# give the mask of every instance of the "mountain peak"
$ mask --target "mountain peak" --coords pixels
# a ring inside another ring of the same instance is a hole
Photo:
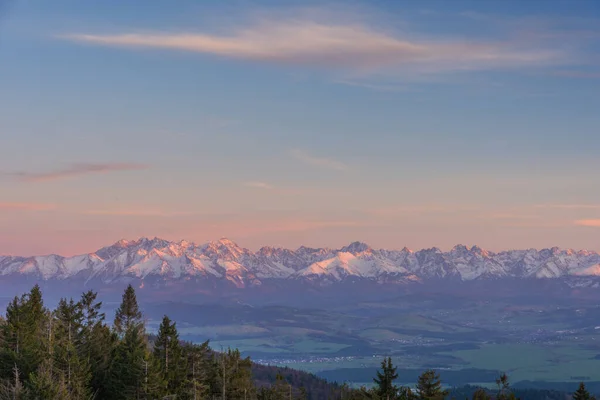
[[[339,250],[342,252],[355,253],[361,253],[367,251],[372,250],[370,246],[367,244],[363,242],[355,241]]]
[[[121,239],[119,240],[113,244],[113,246],[118,247],[127,247],[130,243],[130,241],[125,239]]]
[[[469,250],[466,246],[461,244],[457,244],[452,248],[451,252],[456,253],[463,254],[469,252]]]
[[[56,256],[22,257],[0,257],[0,277],[26,274],[35,275],[45,280],[78,277],[86,280],[99,279],[108,282],[123,279],[157,276],[163,279],[232,279],[239,285],[251,284],[261,285],[264,279],[326,279],[341,280],[351,276],[376,280],[386,276],[406,277],[408,273],[419,279],[457,277],[463,280],[486,279],[497,277],[526,278],[533,277],[548,277],[555,278],[588,275],[598,275],[596,266],[600,264],[600,254],[592,251],[561,250],[555,247],[549,249],[509,250],[498,253],[488,252],[477,246],[456,245],[450,251],[444,252],[435,247],[414,252],[406,248],[402,250],[374,250],[364,242],[355,241],[339,250],[324,248],[311,248],[302,246],[295,250],[267,247],[255,252],[239,247],[234,241],[224,238],[198,246],[186,241],[174,242],[155,237],[151,239],[143,237],[137,240],[121,240],[94,253],[65,258]]]
[[[238,245],[236,243],[229,239],[225,237],[223,237],[218,240],[217,239],[217,243],[227,246],[229,246],[238,247]]]

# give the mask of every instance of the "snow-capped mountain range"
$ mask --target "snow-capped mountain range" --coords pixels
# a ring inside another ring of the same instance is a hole
[[[363,243],[356,242],[339,249],[301,247],[295,250],[280,248],[264,247],[255,252],[242,248],[226,238],[200,245],[185,241],[173,242],[157,238],[142,238],[134,241],[121,240],[93,253],[69,257],[54,255],[28,257],[0,256],[0,281],[23,276],[44,281],[78,279],[85,282],[96,281],[108,283],[134,279],[160,281],[183,281],[219,280],[231,283],[238,287],[256,286],[270,280],[297,280],[309,282],[330,283],[352,278],[384,282],[423,282],[434,279],[449,279],[466,281],[505,278],[548,278],[600,276],[600,254],[590,251],[562,250],[558,248],[538,250],[512,250],[493,253],[475,246],[471,249],[459,244],[446,253],[435,247],[414,252],[406,248],[399,250],[374,249]]]

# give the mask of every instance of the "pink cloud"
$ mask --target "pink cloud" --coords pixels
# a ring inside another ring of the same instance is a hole
[[[600,204],[541,204],[533,206],[536,208],[547,209],[565,209],[569,210],[586,209],[600,209]]]
[[[317,157],[309,154],[299,149],[295,149],[290,152],[292,156],[306,164],[334,170],[343,171],[348,169],[347,165],[341,162],[331,158],[323,157]]]
[[[82,214],[89,215],[114,216],[146,217],[164,217],[187,216],[193,215],[193,213],[181,211],[177,211],[157,209],[137,208],[127,208],[125,209],[98,209],[86,210],[80,213]]]
[[[410,216],[426,214],[452,214],[460,212],[465,212],[480,211],[481,207],[469,205],[417,204],[404,204],[406,205],[401,205],[371,209],[366,211],[367,214],[372,215],[376,217],[389,218],[393,217]]]
[[[19,181],[32,183],[52,181],[57,180],[92,174],[97,174],[121,171],[126,171],[146,169],[150,167],[144,164],[124,163],[106,163],[102,164],[90,163],[77,163],[65,168],[47,172],[20,172],[12,173]]]
[[[578,220],[574,221],[575,225],[581,226],[592,227],[600,227],[600,219],[585,219],[581,220]]]
[[[243,186],[252,188],[265,189],[269,190],[274,188],[272,185],[265,182],[257,181],[247,181],[249,182],[244,182]]]
[[[335,20],[329,15],[307,15],[297,12],[286,15],[269,15],[223,34],[192,32],[173,33],[169,32],[141,33],[127,32],[112,34],[97,34],[79,33],[63,35],[63,39],[105,46],[166,49],[211,54],[224,57],[273,63],[322,67],[357,72],[364,74],[385,73],[394,75],[407,70],[418,73],[446,72],[470,70],[491,70],[503,68],[520,68],[530,66],[565,64],[576,57],[563,49],[542,40],[523,40],[517,37],[509,40],[483,40],[441,37],[435,38],[421,38],[413,33],[402,34],[382,29],[376,20],[371,25],[358,18],[343,21],[336,15]]]
[[[11,210],[34,211],[42,211],[51,210],[56,208],[56,206],[52,204],[34,203],[28,203],[6,202],[0,202],[0,210]]]

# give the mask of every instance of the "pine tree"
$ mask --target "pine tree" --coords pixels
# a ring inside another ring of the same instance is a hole
[[[418,379],[417,386],[416,384],[418,398],[425,400],[443,400],[447,396],[448,392],[447,390],[442,390],[442,384],[438,374],[433,370],[427,370],[421,374]]]
[[[276,376],[275,382],[272,386],[273,398],[275,400],[286,400],[291,397],[291,386],[287,383],[279,371]]]
[[[510,386],[508,377],[504,372],[500,377],[496,379],[496,382],[498,389],[496,397],[497,400],[506,400],[514,398],[514,394],[510,393]]]
[[[154,343],[154,356],[158,362],[161,376],[166,386],[166,394],[177,395],[181,393],[185,390],[187,374],[187,360],[183,358],[182,349],[175,323],[173,322],[165,315],[159,328],[158,335]]]
[[[251,370],[251,362],[249,358],[242,358],[239,350],[228,349],[227,351],[216,354],[213,363],[213,370],[215,373],[211,383],[211,390],[214,393],[220,393],[220,397],[224,399],[243,399],[245,395],[249,399],[254,389]]]
[[[22,385],[21,377],[20,372],[15,364],[12,372],[12,376],[0,382],[0,399],[4,399],[19,400],[24,399],[26,393]]]
[[[69,301],[61,299],[54,313],[53,335],[48,335],[51,339],[52,357],[54,361],[54,367],[62,372],[68,392],[75,398],[87,398],[89,395],[89,382],[91,378],[90,366],[88,361],[85,356],[81,356],[81,342],[82,336],[81,332],[83,328],[83,313],[79,303],[75,303],[72,299]]]
[[[3,345],[0,354],[0,373],[4,376],[9,376],[15,364],[22,375],[26,379],[33,373],[48,355],[48,343],[45,336],[49,313],[44,306],[41,291],[38,285],[35,285],[28,294],[13,299],[6,308],[6,321],[3,325]]]
[[[381,371],[377,371],[377,377],[373,379],[373,380],[376,385],[375,391],[381,400],[389,400],[396,399],[398,391],[398,387],[394,385],[394,381],[398,378],[397,369],[392,363],[391,356],[382,361],[381,366]]]
[[[473,393],[472,400],[491,400],[491,396],[489,396],[485,389],[481,388],[479,388]]]
[[[105,389],[107,398],[118,400],[135,399],[142,393],[144,382],[146,363],[146,359],[145,342],[138,329],[132,327],[126,331],[124,337],[117,345],[111,357],[111,363]]]
[[[112,334],[109,328],[105,323],[105,314],[101,312],[102,303],[97,301],[97,293],[90,291],[82,294],[81,298],[78,304],[82,315],[79,352],[81,359],[86,361],[90,368],[91,377],[90,384],[92,392],[96,394],[98,398],[103,398],[103,389],[106,385],[110,363],[110,358],[117,338]]]
[[[146,350],[143,357],[142,364],[142,384],[140,390],[141,398],[148,399],[155,399],[159,398],[164,399],[183,398],[177,394],[175,394],[166,392],[166,386],[162,376],[158,360],[154,357],[150,351]]]
[[[1,326],[3,339],[1,344],[0,363],[0,376],[9,376],[15,366],[20,369],[20,356],[25,327],[23,304],[24,298],[15,296],[12,301],[8,304],[6,311],[6,318]]]
[[[123,295],[122,302],[117,310],[114,323],[114,331],[121,339],[116,346],[112,355],[106,385],[107,396],[112,399],[126,399],[137,398],[143,391],[148,375],[146,371],[153,366],[147,356],[147,346],[144,325],[133,287],[129,285]]]
[[[81,399],[85,399],[88,397],[79,397],[71,396],[68,390],[64,375],[59,371],[53,368],[51,360],[48,359],[41,363],[36,372],[31,374],[27,388],[26,398],[34,400],[51,399],[60,400]]]
[[[209,342],[207,341],[199,345],[189,344],[184,344],[183,349],[184,356],[187,360],[187,373],[186,386],[182,397],[193,400],[204,399],[210,388],[209,382],[210,368],[211,366],[209,360]]]
[[[590,394],[587,390],[584,383],[582,381],[579,385],[578,389],[574,393],[572,397],[573,400],[591,400],[591,398]]]
[[[142,330],[143,326],[142,314],[139,308],[136,297],[135,291],[131,285],[128,285],[123,295],[121,304],[116,313],[113,326],[116,333],[121,337],[130,329]]]

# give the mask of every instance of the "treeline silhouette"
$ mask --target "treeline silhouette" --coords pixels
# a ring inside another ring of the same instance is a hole
[[[53,311],[45,307],[40,287],[36,285],[28,293],[14,298],[7,307],[5,316],[0,318],[0,399],[22,400],[153,399],[234,399],[255,400],[340,398],[344,387],[304,372],[256,365],[233,348],[218,352],[210,350],[208,340],[200,345],[180,340],[175,321],[164,315],[157,334],[147,334],[143,316],[137,301],[135,291],[130,284],[125,291],[111,327],[107,323],[97,293],[90,291],[83,293],[79,300],[61,299]]]
[[[461,398],[509,400],[518,398],[509,387],[507,375],[503,375],[497,379],[498,390],[494,392],[478,388],[467,387],[451,391],[444,389],[438,374],[432,370],[425,371],[419,376],[414,389],[395,385],[398,375],[390,357],[384,359],[371,387],[351,388],[345,384],[331,383],[312,374],[287,368],[280,368],[255,364],[234,349],[217,352],[210,349],[208,341],[198,345],[180,340],[175,322],[165,315],[156,334],[148,335],[133,287],[129,285],[125,291],[111,327],[107,323],[97,293],[90,291],[83,293],[79,300],[61,299],[54,311],[45,307],[41,290],[37,284],[28,293],[14,298],[7,307],[5,316],[0,318],[0,400],[47,400],[136,399],[303,400],[401,400]],[[531,391],[522,398],[530,400],[560,398],[549,396],[550,391]],[[592,400],[583,383],[573,396],[573,400]]]

